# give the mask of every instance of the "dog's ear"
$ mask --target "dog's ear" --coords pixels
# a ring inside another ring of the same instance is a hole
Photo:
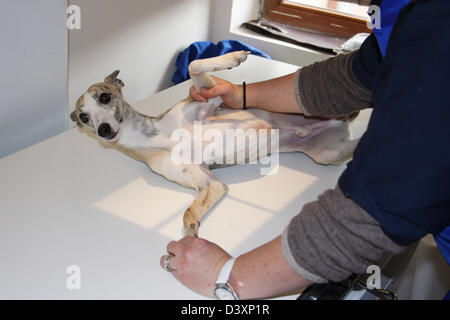
[[[70,119],[78,125],[78,127],[82,127],[81,123],[76,113],[76,111],[73,111],[70,115]]]
[[[118,70],[115,71],[105,78],[104,82],[108,84],[114,85],[120,89],[120,88],[124,87],[124,85],[123,81],[117,78],[118,75],[120,71]]]

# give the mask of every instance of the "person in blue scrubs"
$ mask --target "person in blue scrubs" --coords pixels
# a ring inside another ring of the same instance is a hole
[[[431,233],[445,258],[449,261],[450,189],[450,90],[449,86],[450,58],[450,31],[448,24],[450,13],[450,0],[384,0],[371,3],[379,6],[381,24],[355,53],[340,56],[306,67],[294,74],[260,83],[249,85],[247,89],[247,105],[280,112],[299,112],[308,115],[322,115],[338,116],[338,110],[343,113],[365,108],[374,108],[369,124],[335,190],[328,190],[315,202],[305,205],[300,214],[293,219],[281,236],[237,258],[228,282],[239,298],[258,298],[282,294],[314,283],[343,280],[352,273],[361,272],[369,265],[374,264],[383,253],[396,253]],[[169,260],[165,254],[161,259],[161,265],[169,261],[174,276],[186,286],[199,293],[213,297],[214,284],[222,268],[231,256],[219,246],[204,239],[186,237],[168,244],[167,251],[173,254]],[[191,90],[192,96],[200,101],[220,94],[229,108],[241,108],[242,87],[219,79],[217,87],[197,93]]]

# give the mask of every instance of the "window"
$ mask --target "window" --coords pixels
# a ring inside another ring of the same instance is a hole
[[[369,1],[359,0],[268,0],[264,0],[264,19],[304,29],[341,37],[349,38],[358,33],[371,33],[371,29],[367,28],[367,22],[370,21],[367,11],[368,7],[358,3],[368,4]]]

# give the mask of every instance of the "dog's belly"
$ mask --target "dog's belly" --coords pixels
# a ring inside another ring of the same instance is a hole
[[[202,161],[212,168],[233,165],[239,163],[249,163],[274,152],[287,152],[302,151],[302,145],[307,145],[308,141],[322,134],[324,139],[329,128],[348,130],[345,122],[341,121],[310,118],[298,115],[273,113],[257,109],[244,110],[218,109],[215,116],[205,118],[200,128],[194,126],[192,132],[193,151],[198,153],[201,145]]]

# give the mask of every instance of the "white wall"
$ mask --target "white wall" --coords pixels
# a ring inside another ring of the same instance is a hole
[[[121,69],[120,77],[125,83],[124,94],[127,101],[131,103],[135,102],[172,85],[170,80],[175,69],[175,61],[178,53],[193,42],[198,41],[207,41],[210,37],[210,13],[211,9],[209,0],[127,0],[70,0],[71,4],[80,5],[82,21],[81,30],[72,30],[69,34],[69,101],[70,109],[74,108],[77,98],[93,83],[103,81],[104,77],[115,69]]]
[[[257,16],[259,0],[69,0],[70,4],[76,4],[81,6],[82,29],[68,32],[65,25],[67,1],[63,0],[1,0],[0,25],[2,73],[0,88],[2,99],[0,106],[0,158],[69,129],[68,112],[73,109],[77,98],[93,83],[102,80],[111,70],[122,69],[121,77],[125,82],[124,95],[132,103],[170,86],[170,79],[175,69],[174,63],[178,52],[194,41],[237,39],[259,48],[278,60],[300,65],[304,65],[325,58],[319,54],[300,49],[290,44],[267,39],[239,29],[241,23]]]
[[[0,14],[0,32],[1,46],[0,55],[1,67],[0,90],[0,158],[64,131],[67,124],[67,90],[66,86],[67,70],[67,52],[66,1],[56,0],[41,0],[37,1],[23,0],[0,0],[1,7]]]

